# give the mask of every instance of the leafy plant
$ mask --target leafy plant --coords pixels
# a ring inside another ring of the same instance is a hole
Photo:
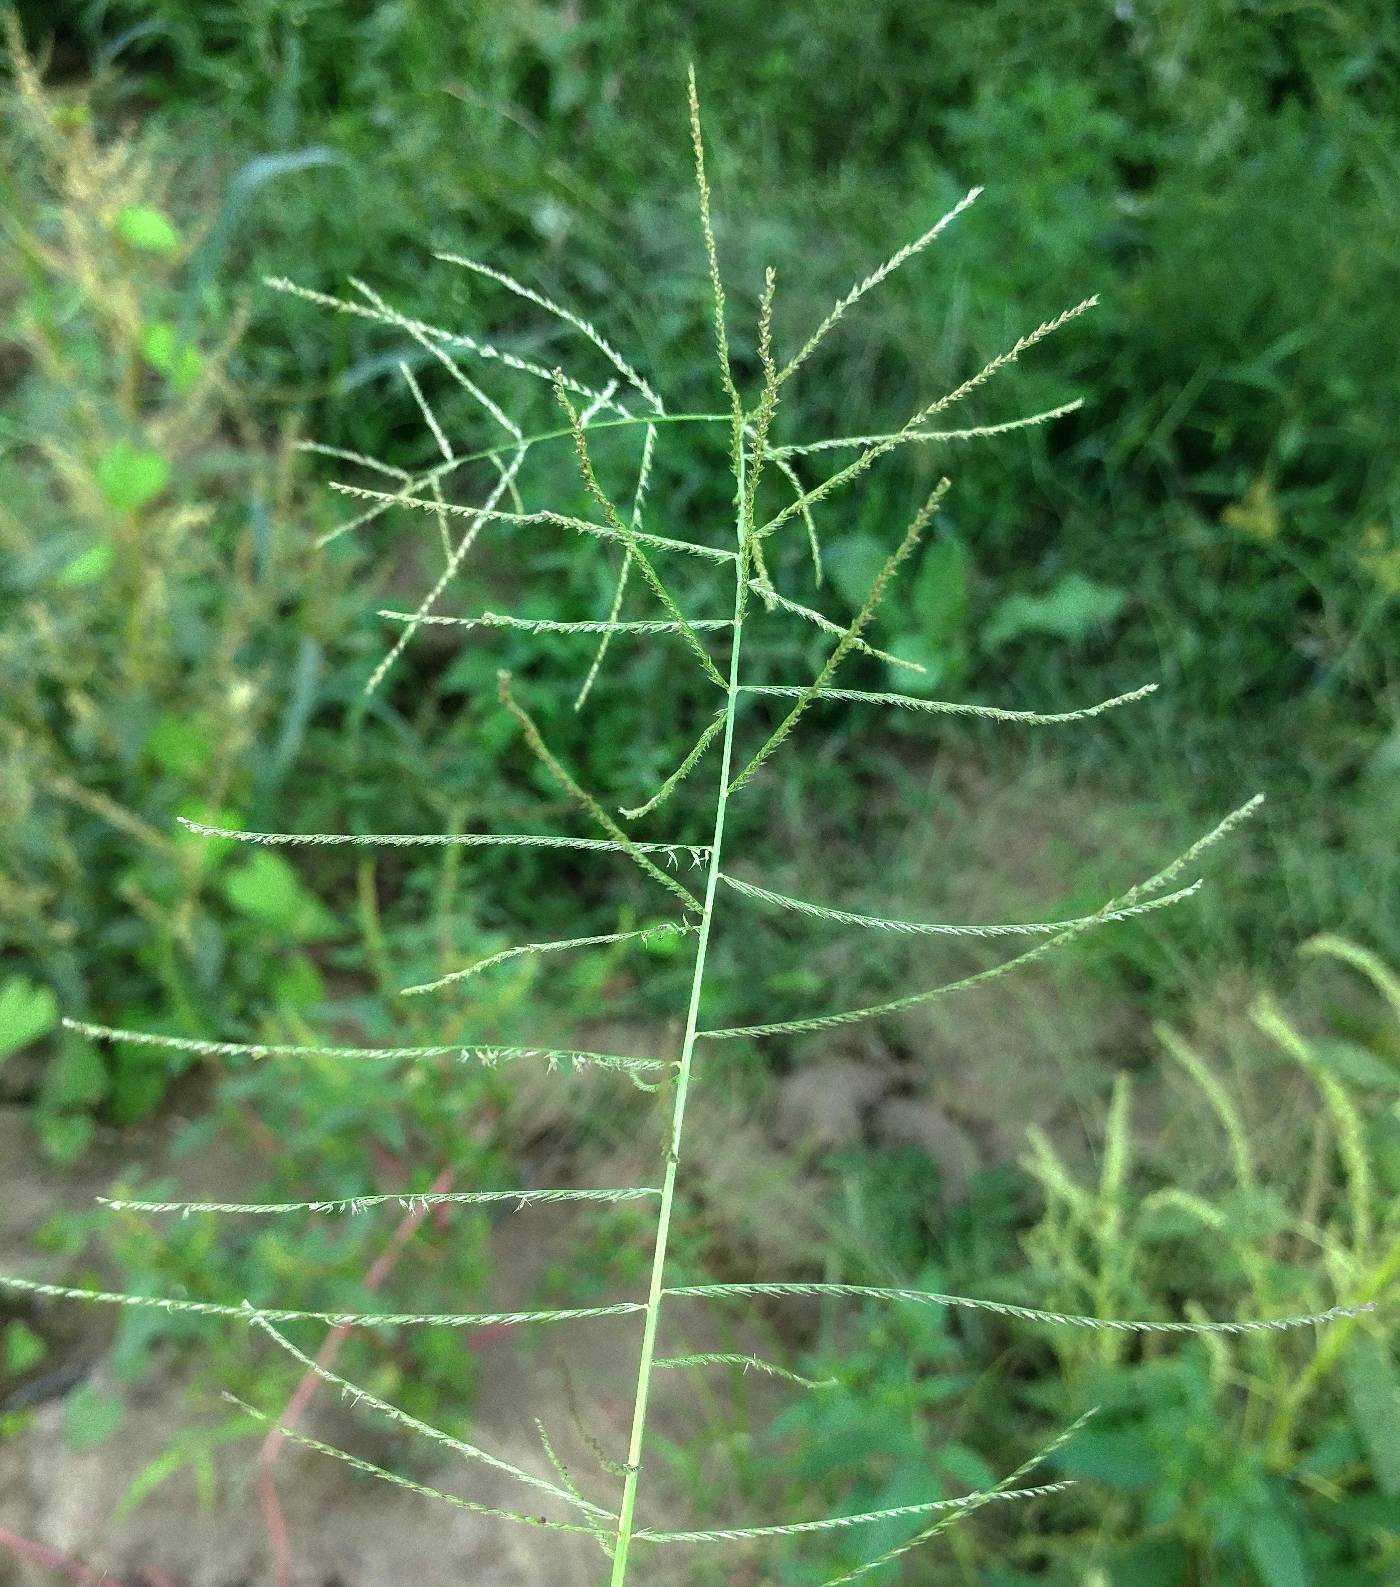
[[[1064,1386],[1053,1395],[1060,1409],[1092,1402],[1101,1407],[1097,1426],[1055,1457],[1061,1471],[1107,1484],[1115,1501],[1067,1538],[1066,1579],[1080,1579],[1086,1548],[1104,1563],[1114,1584],[1180,1580],[1215,1563],[1227,1579],[1273,1587],[1389,1581],[1398,1557],[1387,1517],[1400,1497],[1400,1376],[1383,1323],[1352,1314],[1315,1342],[1296,1334],[1259,1333],[1237,1343],[1210,1337],[1171,1357],[1152,1338],[1132,1350],[1119,1335],[1057,1336],[1053,1343]],[[1314,1122],[1302,1161],[1264,1172],[1257,1141],[1264,1131],[1212,1065],[1176,1030],[1161,1028],[1163,1049],[1191,1083],[1231,1165],[1223,1184],[1156,1184],[1136,1162],[1128,1076],[1117,1079],[1097,1184],[1076,1176],[1042,1134],[1033,1134],[1028,1166],[1046,1193],[1045,1215],[1024,1241],[1047,1304],[1155,1309],[1189,1277],[1197,1292],[1248,1311],[1326,1308],[1341,1298],[1389,1309],[1400,1296],[1400,1183],[1393,1158],[1400,1091],[1400,984],[1375,956],[1342,938],[1320,937],[1303,952],[1343,962],[1367,978],[1388,1007],[1363,1039],[1304,1035],[1270,996],[1254,1003],[1251,1022],[1268,1045],[1254,1060],[1293,1113],[1307,1109]]]
[[[4,14],[8,75],[0,91],[0,223],[16,264],[0,288],[1,340],[14,391],[0,429],[8,483],[0,514],[3,710],[0,723],[0,804],[8,833],[0,894],[0,947],[7,956],[0,1005],[0,1045],[8,1051],[50,1038],[14,1082],[51,1154],[68,1161],[90,1141],[96,1120],[127,1125],[149,1114],[189,1062],[175,1054],[105,1052],[71,1029],[50,1036],[49,1004],[126,1023],[236,1020],[274,996],[285,965],[260,954],[246,922],[270,918],[297,942],[337,934],[294,879],[274,879],[276,856],[241,865],[230,845],[210,847],[166,830],[174,814],[248,820],[290,771],[313,712],[322,645],[343,611],[335,578],[305,579],[306,554],[273,524],[293,511],[291,447],[257,437],[228,370],[241,325],[191,288],[192,259],[207,221],[199,205],[172,201],[179,169],[144,136],[107,134],[91,91],[46,87],[9,11]]]
[[[879,1019],[1006,975],[1099,928],[1179,903],[1202,885],[1182,874],[1256,808],[1252,799],[1151,875],[1075,919],[975,926],[881,918],[779,893],[736,869],[738,816],[808,716],[830,701],[1036,726],[1081,722],[1150,692],[1140,688],[1090,706],[1052,713],[836,687],[840,666],[857,651],[918,674],[922,664],[877,648],[865,636],[886,592],[932,526],[949,486],[938,479],[900,537],[888,536],[856,585],[855,616],[837,624],[778,587],[783,545],[792,539],[820,572],[823,536],[814,511],[900,447],[947,437],[942,415],[1094,304],[1090,298],[1035,327],[892,431],[780,448],[773,431],[785,389],[851,308],[933,242],[977,198],[976,190],[852,288],[781,367],[773,350],[775,273],[768,269],[759,302],[756,353],[761,392],[750,406],[740,394],[712,217],[694,76],[689,102],[701,225],[713,305],[713,334],[724,404],[717,413],[676,412],[593,324],[495,268],[453,253],[439,259],[521,297],[573,329],[611,368],[605,385],[407,316],[361,282],[350,300],[277,281],[282,290],[390,328],[426,354],[449,392],[490,420],[492,442],[458,451],[419,374],[404,360],[398,370],[441,457],[416,473],[367,454],[335,454],[379,477],[377,486],[340,485],[360,509],[324,537],[329,543],[402,507],[418,515],[439,570],[416,608],[383,612],[398,635],[367,678],[367,693],[379,692],[414,639],[430,626],[597,641],[574,695],[581,713],[625,643],[669,644],[685,667],[668,671],[669,690],[648,707],[684,705],[700,723],[693,746],[655,790],[618,811],[630,825],[667,803],[686,779],[714,769],[705,841],[635,838],[546,738],[509,671],[498,673],[498,699],[529,755],[534,784],[554,790],[595,824],[602,836],[452,832],[426,835],[252,831],[183,817],[188,833],[254,846],[252,862],[231,875],[230,900],[297,935],[320,924],[290,871],[266,850],[276,846],[554,849],[632,864],[653,902],[619,929],[505,946],[402,989],[406,996],[460,995],[466,983],[506,965],[599,947],[661,950],[660,966],[682,965],[683,1032],[676,1057],[667,1061],[538,1041],[523,1046],[453,1039],[373,1048],[307,1042],[227,1042],[82,1024],[88,1038],[218,1059],[332,1060],[338,1064],[534,1064],[612,1071],[659,1101],[657,1184],[415,1192],[264,1203],[119,1199],[118,1213],[288,1216],[354,1212],[382,1204],[654,1204],[654,1236],[644,1298],[500,1312],[340,1310],[118,1292],[2,1278],[15,1293],[83,1299],[174,1317],[233,1317],[270,1339],[299,1367],[442,1447],[510,1474],[567,1519],[493,1507],[435,1491],[245,1406],[284,1435],[391,1483],[501,1518],[594,1539],[614,1587],[639,1578],[638,1554],[914,1523],[832,1579],[828,1587],[874,1572],[988,1503],[1057,1493],[1062,1482],[1025,1484],[1079,1435],[1083,1417],[1002,1477],[960,1462],[972,1490],[811,1520],[674,1529],[644,1525],[639,1509],[652,1403],[665,1376],[733,1365],[728,1353],[664,1354],[661,1322],[687,1302],[825,1297],[993,1316],[1082,1333],[1106,1354],[1125,1334],[1252,1337],[1359,1314],[1367,1299],[1300,1315],[1218,1320],[1173,1316],[1164,1305],[1137,1319],[1050,1309],[988,1295],[812,1279],[682,1282],[672,1255],[688,1105],[716,1044],[750,1044]],[[555,1324],[627,1317],[642,1325],[627,1447],[599,1459],[614,1491],[606,1504],[586,1497],[540,1433],[557,1480],[543,1478],[447,1432],[316,1361],[281,1332],[284,1323],[424,1329]],[[1030,941],[1018,954],[952,982],[861,1007],[775,1017],[744,983],[728,991],[747,1023],[710,1023],[711,950],[716,921],[756,905],[830,925],[912,939],[962,936]],[[618,567],[606,617],[581,619],[488,611],[464,618],[435,610],[490,525],[516,536],[561,532],[612,548]],[[677,424],[708,426],[728,444],[732,545],[685,533],[679,513],[665,517],[666,534],[644,527],[661,436]],[[754,681],[745,639],[764,624],[813,624],[835,641],[810,680]],[[539,383],[559,410],[552,425],[529,432],[465,371],[466,356]],[[543,455],[546,478],[571,447],[583,510],[525,509],[523,465]],[[849,459],[809,486],[802,479],[810,453],[831,448]],[[484,477],[484,501],[460,503],[448,497],[465,470]],[[622,455],[628,470],[626,496],[604,485]],[[128,493],[150,477],[140,466],[124,470]],[[959,431],[970,440],[1016,427],[1003,424]],[[647,616],[623,615],[640,593]],[[931,578],[956,571],[936,556]]]

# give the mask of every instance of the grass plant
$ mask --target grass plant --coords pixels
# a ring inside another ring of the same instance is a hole
[[[1125,918],[1176,905],[1197,890],[1196,863],[1256,809],[1256,798],[1235,809],[1165,865],[1075,918],[1007,925],[893,920],[783,895],[736,873],[735,806],[762,802],[767,777],[828,699],[898,710],[971,712],[1018,727],[1074,725],[1143,698],[1144,687],[1074,709],[1048,712],[834,687],[840,667],[856,652],[881,655],[866,636],[909,557],[935,530],[950,482],[940,477],[900,533],[890,535],[850,619],[835,624],[778,587],[777,548],[800,534],[815,585],[823,577],[823,517],[843,492],[896,450],[953,433],[971,441],[1045,423],[1064,408],[952,433],[931,424],[1094,306],[1092,296],[1039,323],[943,394],[921,402],[897,430],[781,446],[774,440],[786,385],[864,297],[935,242],[976,201],[976,189],[841,297],[786,364],[773,350],[777,276],[769,269],[759,296],[756,395],[740,394],[693,74],[689,100],[701,236],[712,301],[713,344],[722,401],[712,413],[672,413],[651,383],[592,323],[502,271],[454,253],[439,259],[520,298],[582,338],[608,371],[600,382],[400,313],[362,282],[347,299],[277,281],[272,286],[410,337],[451,392],[489,425],[489,443],[457,451],[424,368],[397,367],[439,460],[415,473],[370,455],[329,449],[380,482],[339,486],[353,512],[322,538],[328,543],[403,511],[423,525],[436,570],[417,605],[385,613],[397,632],[367,677],[366,693],[380,692],[425,627],[459,625],[469,645],[475,631],[511,628],[586,641],[574,705],[583,712],[616,663],[612,642],[672,647],[660,711],[701,702],[691,748],[655,790],[617,812],[580,779],[527,704],[529,685],[502,669],[497,694],[543,784],[564,797],[600,834],[256,832],[187,821],[197,835],[262,848],[321,846],[575,849],[594,862],[630,864],[664,907],[632,927],[515,944],[402,991],[435,994],[504,962],[625,944],[636,950],[692,948],[677,1055],[664,1062],[574,1049],[563,1041],[517,1046],[459,1042],[377,1048],[211,1041],[83,1024],[85,1036],[201,1054],[290,1060],[313,1054],[352,1064],[458,1058],[469,1064],[522,1063],[620,1070],[658,1110],[658,1172],[652,1185],[297,1200],[268,1204],[158,1200],[113,1202],[123,1213],[286,1216],[362,1212],[391,1201],[655,1202],[656,1216],[645,1292],[596,1305],[502,1310],[367,1311],[166,1297],[2,1278],[12,1292],[242,1321],[302,1368],[380,1415],[461,1457],[511,1474],[553,1513],[491,1507],[434,1489],[237,1403],[289,1439],[378,1479],[500,1520],[593,1538],[611,1587],[644,1582],[655,1551],[806,1536],[916,1519],[919,1532],[825,1582],[830,1587],[868,1575],[988,1504],[1042,1497],[1065,1484],[1031,1480],[1079,1434],[1084,1415],[1006,1475],[968,1493],[851,1514],[678,1529],[646,1522],[649,1431],[661,1371],[699,1372],[733,1363],[730,1353],[664,1354],[662,1323],[684,1304],[820,1297],[981,1312],[1108,1341],[1127,1334],[1255,1337],[1352,1318],[1370,1302],[1345,1300],[1307,1314],[1224,1317],[1082,1313],[923,1289],[760,1277],[724,1283],[677,1283],[672,1253],[688,1106],[721,1042],[752,1044],[881,1018],[1000,977]],[[629,1317],[641,1323],[627,1444],[602,1464],[612,1490],[605,1501],[586,1497],[541,1435],[554,1478],[543,1477],[450,1434],[321,1365],[281,1331],[284,1324],[430,1329],[550,1325]],[[981,972],[876,1003],[736,1024],[708,1024],[714,934],[739,929],[750,906],[796,912],[828,925],[907,936],[1034,936],[1034,945]],[[493,613],[458,617],[435,610],[478,548],[496,532],[513,555],[543,536],[567,537],[616,560],[607,615],[574,619]],[[652,500],[662,439],[674,425],[704,425],[727,449],[731,513],[724,532],[697,539]],[[751,671],[745,635],[763,622],[816,625],[835,641],[809,680],[765,679]],[[634,837],[631,825],[665,805],[684,780],[710,778],[706,842]],[[530,433],[462,367],[467,362],[549,394],[560,418]],[[559,453],[571,453],[583,509],[526,508],[527,465],[541,457],[557,479]],[[827,448],[855,455],[808,485],[801,472]],[[757,1362],[804,1393],[819,1391],[778,1363]],[[481,499],[462,504],[448,495],[480,475]],[[614,443],[632,443],[623,478]],[[623,616],[641,597],[645,615]]]

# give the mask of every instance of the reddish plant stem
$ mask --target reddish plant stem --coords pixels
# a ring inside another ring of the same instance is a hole
[[[21,1537],[0,1526],[0,1545],[19,1558],[38,1565],[61,1572],[71,1581],[86,1587],[122,1587],[106,1570],[100,1574],[59,1551]]]

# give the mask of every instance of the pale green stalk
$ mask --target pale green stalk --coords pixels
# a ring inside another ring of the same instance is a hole
[[[747,589],[745,498],[742,451],[736,449],[739,557],[736,564],[736,590],[721,758],[716,787],[716,810],[684,1036],[677,1075],[638,1372],[637,1386],[610,1587],[624,1587],[629,1552],[635,1529],[635,1509],[652,1375],[656,1362],[656,1342],[682,1134],[691,1075],[721,857],[731,774],[736,706],[739,696],[739,667]]]

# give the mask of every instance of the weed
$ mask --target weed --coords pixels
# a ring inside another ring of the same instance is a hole
[[[279,525],[293,512],[292,448],[259,439],[227,370],[240,336],[240,317],[216,334],[206,305],[189,291],[189,262],[207,218],[170,198],[178,173],[142,137],[104,136],[88,93],[45,89],[8,13],[9,82],[4,93],[3,228],[17,266],[4,283],[5,354],[15,390],[2,427],[8,485],[0,508],[3,710],[0,726],[0,802],[8,833],[0,898],[0,935],[24,971],[7,977],[0,1005],[0,1043],[7,1057],[53,1031],[48,1001],[134,1023],[175,1019],[177,1028],[239,1018],[260,1001],[314,1002],[320,980],[304,949],[338,934],[336,923],[278,856],[244,857],[169,829],[172,817],[238,820],[279,791],[294,765],[316,702],[324,643],[343,609],[337,579],[305,580],[306,557]],[[11,1067],[6,1092],[31,1102],[48,1152],[69,1161],[86,1147],[97,1119],[122,1126],[148,1117],[189,1062],[182,1054],[99,1047],[74,1029],[57,1033],[52,1060]],[[257,953],[257,928],[270,925],[296,944],[276,969]]]
[[[645,1294],[595,1305],[531,1306],[496,1312],[284,1304],[110,1291],[3,1278],[16,1293],[78,1299],[171,1317],[240,1319],[312,1376],[466,1459],[506,1471],[532,1489],[530,1510],[508,1510],[447,1494],[320,1440],[239,1399],[240,1408],[284,1437],[396,1486],[474,1512],[593,1539],[615,1587],[638,1578],[657,1551],[804,1538],[914,1520],[919,1529],[830,1578],[827,1587],[865,1577],[988,1504],[1040,1498],[1065,1484],[1028,1480],[1079,1440],[1086,1412],[1017,1467],[959,1497],[926,1497],[818,1519],[680,1529],[645,1524],[639,1511],[653,1394],[667,1372],[731,1367],[730,1352],[662,1353],[661,1322],[688,1303],[820,1298],[992,1317],[1080,1334],[1107,1360],[1127,1337],[1254,1340],[1325,1322],[1351,1323],[1373,1300],[1345,1298],[1304,1314],[1212,1319],[1160,1305],[1128,1318],[1115,1313],[1119,1290],[1105,1281],[1089,1313],[927,1288],[811,1279],[678,1283],[671,1255],[688,1101],[714,1062],[714,1044],[760,1042],[882,1018],[994,980],[1124,918],[1172,906],[1196,892],[1195,863],[1255,810],[1257,798],[1236,809],[1161,868],[1075,918],[1000,928],[1034,940],[1016,955],[961,979],[853,1008],[777,1015],[744,986],[730,992],[747,1023],[709,1023],[712,935],[732,892],[751,905],[799,912],[827,924],[899,935],[991,935],[998,928],[910,922],[792,898],[737,875],[734,810],[760,803],[772,762],[830,699],[869,706],[969,712],[1028,727],[1080,722],[1141,697],[1143,689],[1057,713],[959,704],[833,686],[842,663],[862,648],[885,595],[932,526],[949,486],[940,478],[899,537],[889,535],[851,618],[834,625],[835,641],[809,681],[756,682],[745,636],[765,622],[810,624],[814,614],[775,586],[777,549],[796,535],[820,577],[825,505],[895,450],[940,437],[944,414],[1095,304],[1087,298],[1008,342],[974,373],[885,433],[833,440],[851,458],[809,485],[771,439],[786,384],[851,307],[936,237],[942,221],[847,292],[793,359],[780,367],[772,345],[776,275],[766,272],[756,338],[761,390],[751,406],[739,392],[693,76],[689,106],[722,406],[714,413],[677,413],[592,324],[502,272],[454,255],[443,259],[523,298],[583,336],[610,368],[606,385],[405,315],[361,283],[349,300],[279,282],[278,287],[407,334],[430,357],[453,400],[490,422],[491,443],[458,453],[422,379],[402,362],[396,369],[439,454],[432,466],[407,471],[364,453],[346,459],[380,479],[378,485],[340,485],[354,513],[322,538],[327,544],[401,509],[417,515],[438,570],[415,608],[386,615],[398,632],[367,678],[366,693],[380,693],[482,537],[499,533],[509,544],[560,535],[613,552],[617,573],[607,619],[489,615],[485,625],[601,640],[574,696],[581,710],[607,662],[609,638],[669,647],[676,660],[646,715],[694,703],[700,727],[692,748],[653,794],[620,812],[626,821],[659,808],[686,780],[712,773],[707,841],[637,840],[546,737],[510,670],[498,671],[498,699],[533,762],[533,774],[595,825],[602,837],[495,833],[369,834],[252,831],[186,818],[185,831],[219,842],[248,844],[265,870],[280,846],[569,848],[604,864],[627,861],[654,891],[646,915],[617,931],[516,943],[404,990],[461,997],[463,981],[506,963],[607,945],[670,955],[691,945],[679,1052],[668,1062],[547,1042],[525,1045],[456,1040],[375,1049],[316,1043],[227,1042],[87,1025],[73,1028],[88,1037],[198,1056],[364,1065],[540,1065],[622,1073],[661,1107],[656,1182],[644,1186],[539,1191],[540,1201],[655,1202],[656,1216]],[[585,1496],[540,1433],[555,1479],[541,1477],[435,1426],[306,1353],[281,1331],[286,1324],[428,1330],[560,1324],[623,1317],[642,1325],[626,1450],[602,1461],[614,1489],[606,1504]],[[657,448],[670,426],[703,425],[726,440],[732,484],[730,543],[685,535],[678,515],[663,519],[667,534],[646,528]],[[384,1199],[320,1195],[276,1204],[121,1198],[119,1214],[351,1214]],[[537,384],[563,417],[529,433],[464,372],[468,356]],[[574,456],[584,507],[526,509],[524,464],[551,448]],[[621,443],[633,441],[626,496],[609,487]],[[650,615],[636,624],[622,616],[628,591],[648,594]],[[448,499],[463,475],[481,481],[481,499],[464,505]],[[772,1374],[808,1394],[822,1390],[776,1362]],[[568,1520],[535,1513],[537,1493]],[[1127,1165],[1118,1150],[1110,1179],[1116,1191]],[[989,424],[965,432],[976,439],[1008,428]],[[1114,1109],[1120,1140],[1126,1100]],[[458,1199],[500,1194],[461,1190]]]
[[[1355,1314],[1312,1342],[1300,1335],[1259,1334],[1237,1342],[1206,1338],[1171,1358],[1148,1342],[1129,1352],[1114,1335],[1053,1338],[1065,1404],[1100,1404],[1098,1426],[1056,1459],[1061,1471],[1107,1483],[1114,1501],[1070,1534],[1075,1580],[1088,1548],[1116,1583],[1174,1579],[1212,1562],[1275,1587],[1300,1579],[1382,1581],[1395,1564],[1394,1538],[1380,1518],[1400,1494],[1400,1452],[1395,1435],[1400,1383],[1382,1324]],[[1032,1132],[1027,1166],[1045,1192],[1045,1214],[1024,1237],[1031,1273],[1059,1303],[1150,1307],[1188,1283],[1249,1310],[1292,1306],[1323,1310],[1339,1297],[1390,1307],[1400,1293],[1400,1225],[1395,1194],[1393,1099],[1400,1085],[1394,1054],[1400,987],[1375,956],[1342,939],[1324,936],[1305,945],[1304,953],[1347,964],[1367,978],[1384,1003],[1363,1040],[1304,1035],[1269,995],[1255,1001],[1250,1020],[1265,1044],[1252,1059],[1289,1111],[1312,1109],[1312,1142],[1293,1165],[1261,1161],[1259,1106],[1245,1104],[1194,1044],[1170,1027],[1159,1030],[1164,1051],[1192,1087],[1230,1166],[1222,1182],[1152,1184],[1133,1146],[1130,1079],[1118,1076],[1097,1182],[1084,1181],[1040,1133]]]

